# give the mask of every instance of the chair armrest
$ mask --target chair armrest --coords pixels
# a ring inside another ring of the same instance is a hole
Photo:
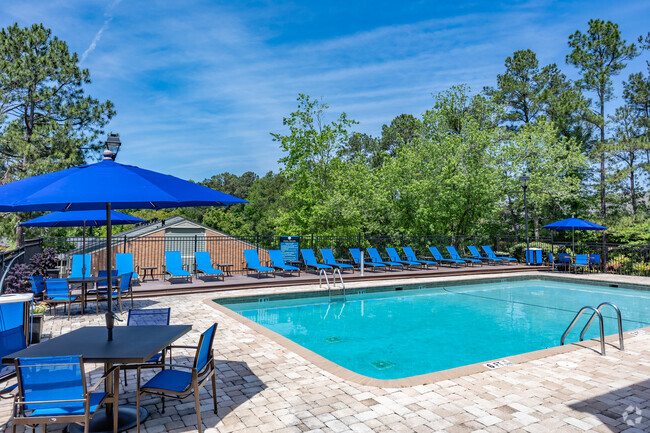
[[[180,364],[128,364],[130,365],[134,365],[138,367],[139,368],[163,368],[168,367],[181,368],[191,370],[195,369],[194,368],[193,366],[184,365]]]
[[[198,349],[198,346],[194,346],[176,345],[170,345],[165,348],[166,349],[178,349],[176,348],[185,349]]]
[[[119,374],[119,366],[112,366],[107,372],[103,374],[99,380],[92,386],[88,389],[88,393],[90,393],[94,392],[101,383],[105,381],[105,380],[108,376],[114,374],[117,370]]]

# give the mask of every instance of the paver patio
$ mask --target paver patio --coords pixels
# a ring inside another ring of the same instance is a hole
[[[219,323],[214,349],[217,362],[219,416],[213,414],[208,387],[202,390],[202,411],[203,423],[208,432],[422,432],[580,432],[584,431],[611,432],[627,431],[631,433],[650,430],[650,331],[636,335],[625,333],[626,352],[608,346],[608,357],[603,357],[591,348],[582,347],[567,353],[556,354],[494,370],[490,370],[425,385],[397,388],[385,388],[363,385],[342,379],[324,370],[264,335],[202,302],[217,295],[203,294],[136,299],[136,308],[172,307],[172,323],[192,323],[194,329],[176,344],[195,344],[199,334],[213,322]],[[189,432],[197,430],[193,399],[168,401],[166,413],[161,414],[160,399],[147,397],[143,402],[151,414],[140,431],[145,432]],[[103,325],[103,315],[88,314],[71,318],[46,316],[44,333],[47,337],[59,335],[81,326]],[[121,403],[135,403],[135,371],[130,371],[129,386],[121,391]],[[9,429],[10,401],[0,399],[0,432]],[[588,276],[616,281],[648,281],[610,276]],[[174,362],[187,361],[189,353],[175,351]],[[89,367],[93,383],[102,371],[98,365]],[[288,289],[272,288],[269,293],[305,290],[292,287]],[[52,425],[47,431],[60,431],[64,425]],[[256,294],[266,292],[260,287],[247,292]],[[238,291],[236,296],[248,294]]]

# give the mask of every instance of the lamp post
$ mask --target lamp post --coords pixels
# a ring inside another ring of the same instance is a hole
[[[519,177],[519,181],[523,189],[524,196],[525,216],[526,238],[526,254],[525,252],[527,266],[529,263],[529,239],[528,220],[527,201],[527,197],[526,193],[530,179],[528,175],[525,174]]]
[[[116,160],[115,159],[119,150],[121,146],[121,142],[118,134],[110,133],[105,143],[105,146],[107,150],[111,152],[111,156],[112,160]]]

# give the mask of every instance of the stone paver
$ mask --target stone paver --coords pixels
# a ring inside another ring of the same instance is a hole
[[[587,347],[495,370],[488,370],[467,376],[404,388],[386,388],[362,385],[343,379],[323,370],[267,337],[204,303],[205,299],[224,295],[216,293],[161,297],[136,300],[136,308],[172,307],[172,323],[192,323],[194,329],[176,344],[196,344],[200,333],[212,323],[219,323],[214,348],[218,372],[217,390],[219,414],[212,413],[211,388],[207,386],[200,394],[203,426],[206,432],[435,432],[580,432],[649,431],[650,420],[650,332],[634,336],[626,333],[626,351],[622,352],[609,345],[606,359]],[[170,431],[190,432],[197,430],[193,399],[167,402],[164,415],[158,398],[148,397],[143,401],[150,414],[142,429],[143,433]],[[68,320],[63,316],[45,318],[45,337],[56,336],[82,326],[104,324],[103,315],[86,314]],[[135,403],[135,371],[129,371],[129,386],[121,388],[120,403]],[[9,431],[10,400],[0,400],[0,432]],[[173,362],[186,363],[191,359],[192,352],[176,350]],[[97,379],[101,367],[97,365],[87,365],[92,381]],[[64,425],[50,425],[48,432],[62,431]]]

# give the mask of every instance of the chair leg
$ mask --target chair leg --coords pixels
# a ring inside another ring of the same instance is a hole
[[[141,401],[140,382],[140,376],[141,372],[139,366],[137,369],[137,379],[136,400],[136,433],[140,433],[140,405]]]
[[[131,304],[132,308],[131,306],[132,310],[134,307],[133,294],[133,290],[131,287],[130,292]]]
[[[214,408],[214,413],[218,415],[217,395],[216,388],[216,373],[213,364],[212,383],[213,398]]]
[[[194,383],[194,392],[195,406],[197,417],[197,427],[198,433],[202,433],[202,424],[200,412],[199,387],[198,389],[198,383]]]
[[[128,386],[127,375],[127,370],[125,369],[123,369],[124,375],[124,379],[125,387]]]

